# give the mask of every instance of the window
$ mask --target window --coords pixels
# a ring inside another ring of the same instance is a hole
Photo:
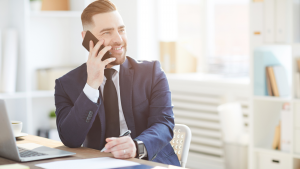
[[[178,12],[177,16],[178,18],[178,40],[185,45],[185,48],[198,57],[198,71],[203,72],[220,74],[234,76],[248,76],[249,52],[249,18],[248,14],[249,0],[177,0]]]
[[[209,0],[208,9],[208,19],[212,21],[208,22],[208,51],[207,59],[208,67],[208,72],[222,74],[226,75],[241,76],[248,76],[249,50],[249,14],[248,9],[249,5],[249,1],[245,0]]]
[[[220,74],[228,76],[248,76],[249,68],[249,11],[248,11],[250,0],[160,0],[144,0],[139,2],[138,28],[139,36],[138,34],[140,48],[138,47],[140,59],[160,59],[165,70],[171,67],[170,59],[164,57],[160,58],[159,45],[160,42],[177,42],[182,50],[184,47],[184,51],[194,58],[197,57],[197,72]],[[188,66],[183,68],[188,69]]]

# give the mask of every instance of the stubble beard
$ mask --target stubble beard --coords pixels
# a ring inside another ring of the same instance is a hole
[[[124,51],[121,57],[120,58],[116,57],[115,58],[117,59],[109,64],[113,65],[120,65],[124,63],[126,59],[127,46],[126,48],[125,46]]]

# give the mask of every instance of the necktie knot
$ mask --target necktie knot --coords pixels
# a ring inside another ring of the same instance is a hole
[[[110,69],[105,69],[104,72],[104,74],[107,79],[108,80],[112,80],[112,77],[115,71],[114,69],[108,68]]]

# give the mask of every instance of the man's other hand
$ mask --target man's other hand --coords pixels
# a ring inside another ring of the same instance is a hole
[[[103,152],[108,152],[112,153],[115,158],[124,159],[130,158],[134,158],[136,155],[136,148],[135,144],[131,138],[132,137],[126,136],[118,138],[107,138],[106,140],[107,144],[105,146],[106,150]]]

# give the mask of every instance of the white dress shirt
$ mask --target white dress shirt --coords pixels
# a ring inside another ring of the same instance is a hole
[[[120,92],[119,79],[119,75],[120,65],[116,65],[112,67],[112,68],[116,70],[112,77],[112,80],[116,88],[116,90],[118,98],[119,116],[120,126],[120,134],[122,134],[128,130],[127,124],[123,113],[121,101]],[[83,90],[86,95],[89,99],[95,103],[97,103],[97,101],[99,97],[99,90],[91,87],[86,83],[86,84]],[[103,99],[103,91],[105,83],[107,78],[106,79],[105,75],[102,83],[100,86],[101,93]]]
[[[116,88],[118,99],[119,114],[120,128],[120,134],[122,134],[128,130],[127,124],[123,113],[121,101],[120,92],[119,77],[120,65],[116,65],[111,68],[116,70],[114,74],[113,75],[112,80]],[[85,87],[84,87],[83,91],[88,98],[95,103],[97,103],[99,96],[99,90],[93,88],[86,83]],[[105,75],[102,83],[100,86],[101,93],[103,99],[103,92],[104,86],[106,82],[106,78]],[[144,152],[145,152],[143,157],[145,157],[147,156],[147,152],[146,148],[144,148]]]

